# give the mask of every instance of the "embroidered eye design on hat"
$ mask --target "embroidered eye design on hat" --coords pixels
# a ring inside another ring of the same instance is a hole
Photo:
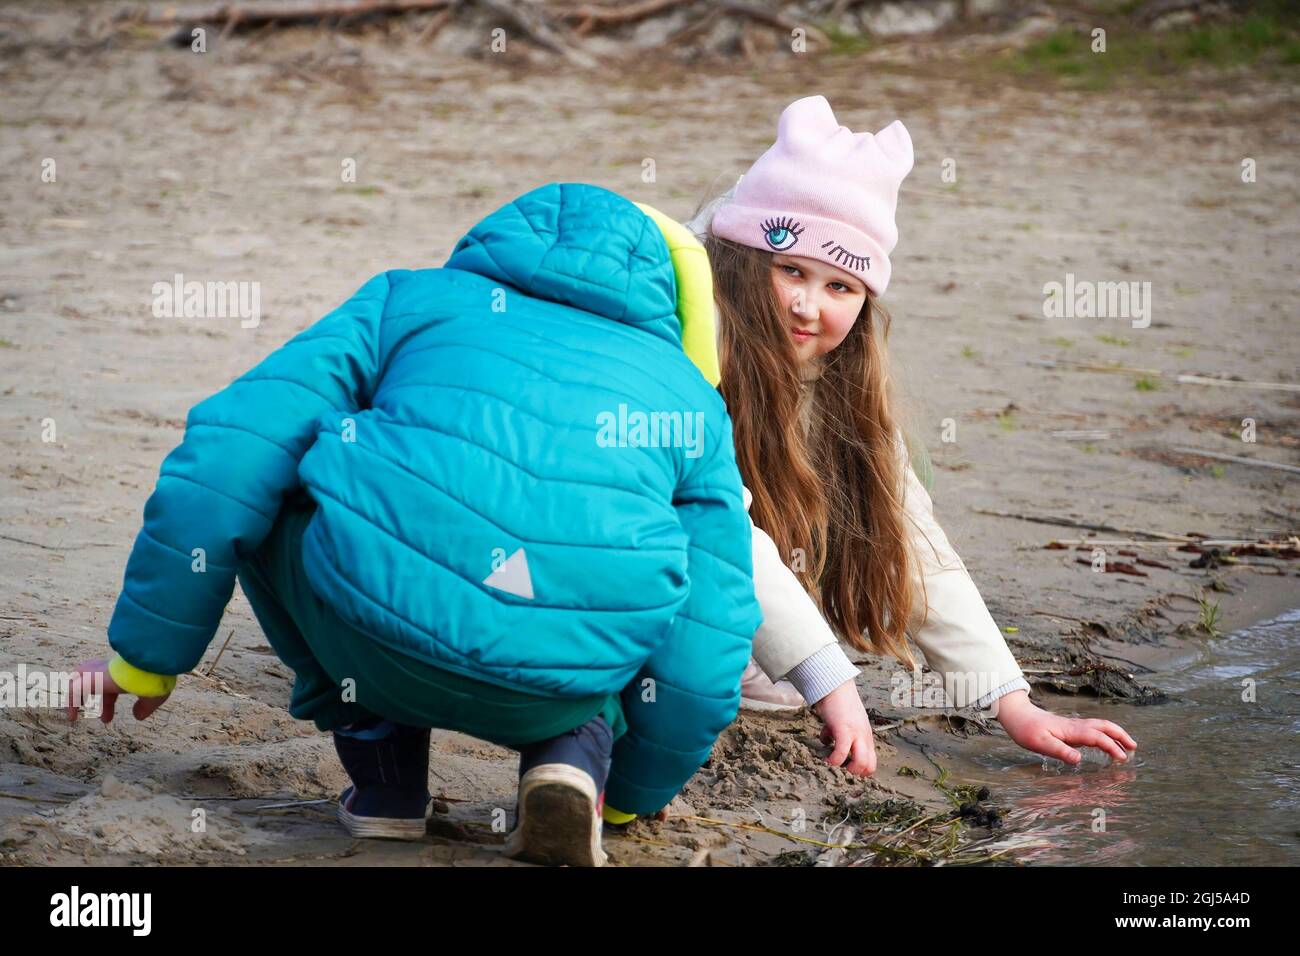
[[[761,225],[765,241],[774,251],[787,251],[795,245],[804,229],[790,217],[780,217],[773,219],[767,219]]]

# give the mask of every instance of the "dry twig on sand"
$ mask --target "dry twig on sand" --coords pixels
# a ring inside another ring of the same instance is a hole
[[[1085,522],[1063,516],[1046,514],[1040,515],[1000,511],[992,509],[975,508],[976,513],[1031,522],[1079,528],[1089,530],[1142,536],[1181,543],[1193,543],[1197,541],[1197,537],[1186,535],[1177,535],[1143,529],[1128,528],[1098,523]]]

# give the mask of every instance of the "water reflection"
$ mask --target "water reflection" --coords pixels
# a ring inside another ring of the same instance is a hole
[[[960,782],[988,785],[1006,823],[1002,842],[1026,846],[1016,856],[1027,863],[1080,865],[1295,865],[1300,862],[1300,716],[1300,613],[1299,609],[1274,620],[1207,643],[1203,655],[1151,680],[1176,696],[1168,705],[1128,708],[1086,697],[1068,702],[1077,716],[1111,718],[1136,738],[1140,749],[1129,762],[1114,764],[1098,750],[1081,747],[1085,760],[1076,768],[1028,753],[1005,740],[967,740],[976,749],[968,764],[949,767]]]

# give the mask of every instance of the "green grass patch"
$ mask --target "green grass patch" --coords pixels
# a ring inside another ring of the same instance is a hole
[[[864,53],[872,48],[872,43],[869,37],[862,34],[846,31],[837,24],[829,22],[824,22],[818,25],[822,32],[826,34],[831,44],[829,51],[832,55],[850,56]]]
[[[1198,604],[1198,616],[1197,627],[1211,637],[1217,637],[1222,635],[1219,625],[1222,619],[1222,612],[1219,602],[1212,602],[1207,599],[1203,592],[1198,592],[1196,597]]]
[[[1122,4],[1111,10],[1097,11],[1097,23],[1087,28],[1065,27],[1032,42],[1000,61],[1001,68],[1029,79],[1055,78],[1062,86],[1079,89],[1105,89],[1121,79],[1142,79],[1177,73],[1191,67],[1208,66],[1221,67],[1275,65],[1286,68],[1300,65],[1300,5],[1280,1],[1260,4],[1247,16],[1208,22],[1185,28],[1154,31],[1127,20],[1130,5]],[[1092,28],[1105,28],[1106,52],[1093,52]]]

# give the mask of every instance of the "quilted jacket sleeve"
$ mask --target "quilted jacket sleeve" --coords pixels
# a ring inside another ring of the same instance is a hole
[[[260,545],[270,531],[286,494],[298,487],[298,463],[314,439],[321,416],[339,419],[366,406],[378,374],[379,325],[390,288],[387,273],[372,278],[349,300],[271,354],[263,362],[190,410],[183,440],[163,461],[157,485],[145,505],[144,520],[126,567],[123,586],[108,628],[109,645],[132,666],[156,674],[171,675],[189,671],[199,662],[215,631],[233,591],[237,564]]]
[[[749,529],[728,421],[725,435],[708,466],[699,469],[676,494],[675,503],[679,519],[690,538],[688,557],[689,595],[672,622],[669,634],[622,696],[629,731],[616,742],[606,795],[608,805],[626,813],[652,813],[667,805],[709,756],[717,737],[734,718],[738,708],[740,678],[750,655],[752,638],[762,619],[753,588]]]

